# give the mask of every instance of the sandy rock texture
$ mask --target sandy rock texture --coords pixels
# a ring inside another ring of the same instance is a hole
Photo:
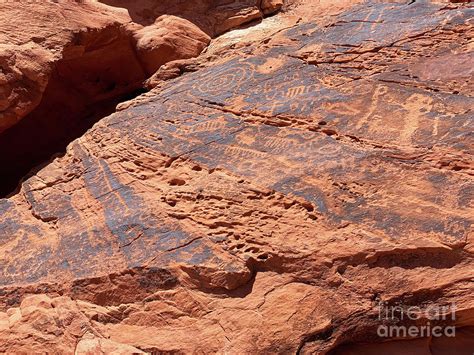
[[[266,13],[267,6],[280,8],[280,1],[217,1],[216,14],[229,10],[224,21],[209,16],[207,3],[136,1],[107,1],[103,3],[46,5],[108,10],[111,5],[123,6],[115,19],[120,24],[107,27],[117,42],[83,33],[74,41],[62,70],[84,73],[77,55],[90,56],[89,64],[111,58],[93,51],[111,42],[125,53],[121,33],[132,33],[149,57],[149,66],[161,61],[161,46],[168,48],[167,39],[196,55],[201,47],[208,46],[196,59],[183,58],[160,67],[150,92],[122,105],[120,111],[104,118],[79,138],[70,143],[64,155],[56,157],[25,179],[18,190],[0,201],[0,352],[78,354],[112,353],[331,354],[472,354],[474,347],[474,260],[473,63],[474,7],[468,3],[417,1],[395,2],[303,1],[288,5],[283,13],[264,20],[258,25],[229,32],[208,43],[210,38],[234,25]],[[427,324],[426,310],[456,304],[453,318],[431,321],[433,326],[456,326],[456,337],[379,338],[377,330],[381,323],[402,326]],[[68,85],[96,97],[100,86],[66,73]],[[400,307],[398,318],[379,320],[381,308]],[[409,306],[419,309],[417,321],[402,316]],[[157,35],[170,20],[175,26],[169,37]],[[60,40],[50,26],[47,44]],[[13,27],[0,35],[22,36]],[[39,65],[19,58],[18,67]],[[54,62],[53,54],[43,55],[45,63]],[[195,41],[180,36],[189,29]],[[88,21],[103,15],[94,10]],[[110,59],[110,65],[122,65]]]
[[[40,103],[42,95],[48,83],[53,67],[53,63],[61,58],[65,46],[74,41],[75,34],[83,31],[99,31],[103,28],[111,27],[121,21],[126,22],[126,18],[114,20],[103,12],[99,12],[89,6],[80,6],[74,2],[60,4],[48,1],[34,3],[30,2],[5,2],[1,4],[0,20],[0,66],[1,70],[0,83],[0,132],[12,126],[28,114]]]

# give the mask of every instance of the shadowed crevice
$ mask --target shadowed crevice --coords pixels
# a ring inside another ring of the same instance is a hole
[[[70,142],[81,136],[98,121],[114,112],[117,104],[123,101],[129,100],[145,92],[141,85],[147,76],[136,56],[130,34],[118,27],[110,27],[99,33],[81,33],[73,40],[70,49],[66,48],[62,59],[56,63],[40,103],[34,110],[14,126],[0,134],[0,163],[2,167],[0,174],[0,198],[7,196],[16,190],[21,181],[49,161],[51,157],[63,154]],[[75,54],[75,49],[85,47],[80,55]],[[97,47],[97,43],[107,43]]]

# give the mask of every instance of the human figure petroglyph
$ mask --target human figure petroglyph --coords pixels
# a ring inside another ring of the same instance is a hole
[[[364,125],[369,124],[370,126],[370,120],[371,116],[375,113],[378,108],[379,105],[382,101],[382,97],[388,93],[388,89],[386,86],[382,85],[378,85],[375,89],[372,97],[371,102],[366,114],[357,121],[356,127],[357,129],[361,129]]]
[[[426,113],[431,111],[432,107],[433,99],[428,96],[420,94],[412,94],[406,101],[402,106],[406,112],[404,119],[404,125],[400,134],[401,143],[407,145],[411,143],[413,136],[416,132],[419,127],[421,119],[425,116]]]

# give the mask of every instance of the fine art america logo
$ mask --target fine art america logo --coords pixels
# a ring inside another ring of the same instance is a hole
[[[455,337],[456,327],[452,325],[456,319],[456,307],[454,303],[445,306],[433,305],[423,308],[416,306],[409,306],[399,305],[391,306],[381,301],[379,304],[379,312],[378,316],[381,324],[377,329],[377,335],[383,338],[416,337]],[[399,325],[401,324],[413,324],[411,325]]]

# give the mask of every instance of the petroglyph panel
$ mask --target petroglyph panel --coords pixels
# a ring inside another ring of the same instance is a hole
[[[379,280],[361,299],[368,304],[391,285],[390,292],[413,291],[423,287],[414,276],[431,269],[426,282],[430,288],[444,270],[449,284],[466,277],[468,259],[457,265],[464,273],[437,266],[440,258],[457,260],[459,250],[471,248],[474,192],[472,93],[469,79],[454,69],[442,81],[424,71],[424,64],[438,66],[427,57],[451,59],[466,69],[466,58],[471,58],[468,40],[471,32],[472,9],[417,1],[413,5],[373,3],[354,7],[321,27],[313,23],[300,23],[275,35],[278,45],[247,48],[242,56],[226,56],[162,85],[145,99],[104,119],[68,147],[67,152],[24,181],[18,193],[0,202],[0,267],[3,271],[0,291],[8,295],[0,299],[4,307],[18,305],[31,284],[47,284],[45,293],[72,295],[82,300],[100,302],[91,296],[89,284],[104,288],[113,305],[136,300],[116,298],[116,284],[103,281],[109,277],[119,281],[132,274],[141,281],[129,284],[141,299],[179,285],[199,290],[199,298],[209,294],[224,299],[230,294],[241,303],[251,293],[256,273],[291,275],[298,285],[321,285],[332,290],[366,287],[366,276]],[[428,37],[437,43],[436,47],[421,45]]]

